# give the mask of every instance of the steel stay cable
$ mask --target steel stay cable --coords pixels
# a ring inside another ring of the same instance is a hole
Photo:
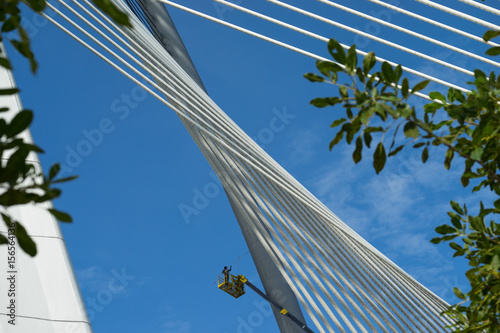
[[[273,160],[270,162],[274,162],[275,165],[277,163]],[[281,168],[279,165],[277,166]],[[253,144],[253,141],[252,142]],[[255,143],[254,142],[254,144],[255,144]],[[260,147],[259,146],[259,148],[260,148]],[[269,162],[269,161],[268,160],[268,162]]]
[[[325,231],[321,234],[327,234],[329,233]],[[300,219],[296,220],[299,221],[303,221]],[[399,266],[398,269],[400,269]]]
[[[302,238],[302,242],[298,239],[284,220],[285,217],[282,212],[276,210],[276,205],[270,197],[265,195],[262,190],[251,176],[246,168],[239,163],[234,163],[240,167],[240,170],[253,188],[256,196],[257,203],[264,213],[272,223],[278,232],[286,242],[287,245],[292,244],[290,247],[292,250],[302,263],[307,262],[318,270],[319,266],[303,247],[302,243],[307,246],[308,240],[302,235],[298,238]],[[303,264],[309,274],[320,288],[322,292],[332,304],[337,312],[342,318],[344,322],[352,332],[356,332],[356,330],[352,325],[342,310],[338,307],[337,303],[330,295],[328,291],[324,286],[321,281],[312,271],[309,265]],[[330,291],[334,293],[337,298],[362,330],[363,332],[367,332],[365,328],[358,322],[356,317],[341,295],[334,288],[330,288]],[[298,250],[297,247],[303,252],[301,254]],[[307,256],[305,261],[303,255]],[[293,246],[294,242],[297,246]],[[334,314],[330,314],[331,318]],[[233,162],[238,162],[237,160]]]
[[[500,15],[500,10],[494,8],[474,1],[466,0],[459,0],[459,1],[483,10],[496,15]]]
[[[287,209],[287,211],[288,211],[288,210]]]
[[[324,258],[320,257],[323,263],[316,264],[314,260],[310,260],[323,279],[329,286],[329,288],[334,292],[335,288],[327,277],[328,274],[331,280],[332,279],[339,290],[344,291],[341,295],[348,298],[349,303],[353,305],[357,312],[365,321],[373,331],[375,328],[369,320],[365,317],[365,313],[363,312],[349,295],[344,287],[330,269],[330,268],[326,263]],[[278,196],[276,192],[273,191],[273,188],[264,183],[260,177],[254,173],[247,179],[255,179],[254,182],[258,182],[254,186],[254,188],[261,188],[260,192],[257,193],[262,197],[264,193],[261,193],[262,191],[267,192],[267,197],[271,200],[272,204],[270,208],[274,206],[278,209],[278,213],[286,220],[286,212],[290,213],[290,206],[281,207],[276,198],[280,197],[283,201],[283,197]],[[305,232],[306,236],[304,235],[302,230],[296,225],[293,218],[288,216],[293,219],[284,222],[287,227],[288,232],[291,236],[295,234],[299,235],[302,243],[307,247],[309,252],[314,253],[318,251],[322,252],[322,248],[317,243],[314,238],[311,237],[309,233]],[[343,303],[343,308],[350,309],[347,304]],[[300,242],[294,239],[295,244]],[[327,271],[326,275],[323,271],[323,270]],[[289,230],[293,228],[293,232]],[[307,253],[307,250],[302,252]],[[344,280],[344,283],[349,282]],[[350,315],[355,318],[353,314]]]
[[[375,277],[375,281],[384,281],[384,283],[377,284],[379,288],[384,287],[389,291],[389,297],[392,293],[400,304],[409,311],[418,322],[422,325],[429,325],[433,327],[431,331],[441,329],[429,318],[434,316],[427,308],[419,308],[413,304],[423,301],[419,299],[419,297],[412,292],[402,292],[409,289],[404,288],[404,284],[396,279],[392,275],[388,275],[389,271],[385,271],[378,266],[373,266],[371,270],[372,273]],[[370,253],[364,253],[364,260],[370,263]],[[416,328],[421,326],[412,321]],[[357,250],[354,246],[354,253],[357,253]]]
[[[434,25],[447,30],[458,34],[471,39],[494,46],[500,46],[500,44],[491,41],[485,42],[482,38],[472,34],[450,26],[434,20],[430,19],[426,17],[398,7],[384,2],[380,0],[367,0],[369,1],[390,9],[395,11],[417,19],[424,22]]]
[[[195,139],[196,135],[192,134]],[[200,145],[200,150],[202,148]],[[187,126],[188,130],[190,129],[188,128]],[[182,118],[181,119],[182,121]],[[202,150],[203,152],[203,149]]]
[[[361,32],[355,32],[362,35],[367,35],[371,36],[369,38],[399,50],[430,61],[435,63],[455,70],[462,73],[472,76],[474,76],[474,73],[461,67],[454,65],[423,53],[400,45],[396,43],[384,40],[384,39]],[[318,20],[340,28],[348,31],[351,29],[347,26],[334,21],[321,16],[302,9],[282,2],[277,0],[266,0],[270,2],[291,10],[298,13],[314,18]]]
[[[255,235],[269,254],[274,253],[268,244],[268,238],[270,235],[264,231],[264,237],[260,230],[255,229],[255,219],[261,220],[255,208],[248,208],[255,204],[253,200],[248,200],[241,192],[234,182],[234,179],[230,179],[228,176],[232,171],[225,163],[226,167],[222,165],[222,161],[227,160],[223,157],[221,157],[220,153],[212,153],[213,155],[206,153],[206,149],[213,149],[206,147],[200,143],[201,138],[205,140],[202,135],[198,136],[188,128],[189,132],[195,134],[193,137],[209,162],[219,176],[224,188],[228,195],[236,198],[240,198],[240,200],[234,202],[250,223],[253,228]],[[290,277],[284,272],[280,262],[275,256],[269,255],[295,294],[297,296],[318,329],[322,332],[326,332],[316,317],[315,314],[311,308],[308,302],[305,301],[302,293],[304,290],[299,290]],[[241,207],[243,202],[247,203],[245,207]],[[218,158],[214,158],[213,156],[218,156]],[[308,298],[307,294],[303,294]],[[218,147],[217,149],[222,149]]]
[[[238,187],[241,193],[247,198],[247,202],[259,206],[257,203],[260,199],[255,194],[249,186],[248,181],[244,175],[242,170],[242,166],[234,164],[234,157],[230,158],[228,153],[223,150],[219,150],[219,158],[224,158],[225,163],[227,163],[231,171],[232,179],[238,180]],[[273,241],[270,245],[274,253],[281,257],[279,260],[290,270],[291,269],[287,261],[284,261],[282,256],[285,255],[292,263],[292,264],[298,271],[310,289],[314,291],[314,287],[305,275],[300,266],[286,248],[280,238],[276,236],[275,231],[270,225],[271,221],[267,218],[262,218],[266,215],[259,209],[257,213],[261,216],[260,220],[267,222],[264,230],[267,230],[276,240],[277,238],[279,244],[285,253],[281,253]],[[300,281],[296,280],[299,288],[303,289],[304,294],[319,312],[324,324],[331,329],[326,319],[315,303],[304,288]],[[328,306],[316,292],[315,295],[322,305],[325,310],[330,313],[330,316],[334,321],[339,329],[342,327],[331,311]],[[213,142],[205,141],[207,145],[213,149]]]
[[[172,105],[157,94],[149,88],[119,67],[112,62],[71,32],[51,18],[49,16],[43,15],[45,17],[52,23],[68,34],[101,58],[128,78],[147,91],[177,113],[183,116],[196,126],[200,126],[196,122],[189,118],[178,110],[172,107]],[[236,151],[225,142],[220,139],[216,137],[210,132],[203,127],[199,127],[200,130],[215,138],[214,139],[233,151],[244,159],[247,159]],[[266,175],[275,181],[288,188],[296,195],[302,196],[302,194],[295,191],[293,187],[291,188],[285,183],[281,182],[271,175]],[[305,198],[303,197],[298,200],[310,200],[310,198]],[[256,166],[252,163],[256,168],[263,172],[263,171],[260,167]]]
[[[280,237],[276,234],[276,230],[272,226],[272,220],[265,218],[260,218],[265,224],[265,228],[259,224],[257,224],[257,228],[262,228],[261,232],[269,231],[271,235],[278,243],[282,251],[273,243],[269,244],[279,259],[279,260],[285,267],[289,273],[294,279],[299,288],[304,288],[303,292],[310,302],[315,305],[316,309],[324,320],[324,324],[328,327],[328,322],[321,311],[312,298],[308,297],[309,293],[305,288],[297,277],[297,273],[302,279],[330,316],[339,330],[342,330],[342,326],[328,307],[328,305],[319,294],[307,275],[303,270],[301,266],[287,248]],[[244,189],[241,189],[244,194],[249,197],[252,201],[259,200],[257,196],[249,189],[249,185],[245,182],[243,182],[244,176],[240,167],[234,164],[230,158],[227,158],[228,163],[232,164],[231,170],[233,171],[233,177],[238,177],[240,183]],[[235,168],[238,168],[237,176],[234,175]],[[259,213],[263,217],[265,216],[264,211]],[[289,261],[285,260],[285,255]]]
[[[321,239],[326,246],[326,248],[316,243],[316,247],[320,252],[325,260],[329,263],[332,268],[337,267],[342,273],[337,273],[342,282],[347,285],[353,295],[357,297],[358,301],[363,302],[368,302],[381,319],[382,318],[389,327],[395,330],[396,329],[380,311],[380,307],[391,318],[393,322],[399,325],[398,320],[391,316],[391,314],[383,303],[378,302],[378,299],[372,296],[368,296],[365,290],[371,290],[365,284],[365,279],[354,276],[358,273],[354,273],[352,265],[345,261],[343,254],[333,250],[334,249],[341,249],[341,245],[331,246],[333,241],[325,241],[324,236],[332,232],[324,230],[318,233],[316,230],[317,226],[305,224],[304,221],[310,221],[313,215],[306,212],[294,219],[304,228],[317,240]],[[303,204],[290,204],[290,198],[288,193],[282,193],[282,197],[289,205],[290,211],[297,215],[296,208],[301,207]],[[280,191],[273,186],[273,184],[264,179],[262,180],[275,190],[273,191]],[[358,292],[364,297],[359,300],[357,292]],[[373,303],[372,297],[380,305],[378,306]],[[350,282],[356,283],[356,287],[352,287]],[[399,326],[399,330],[403,330],[403,326]],[[345,280],[350,275],[352,279]],[[358,283],[362,284],[362,288],[357,284]],[[330,246],[326,244],[330,242]],[[380,327],[385,327],[379,324]]]
[[[200,150],[202,148],[198,142],[196,143],[200,146]],[[196,137],[196,135],[192,133],[193,137]],[[208,160],[209,158],[210,157],[206,156],[207,158]],[[205,154],[204,152],[204,155],[207,155]],[[203,148],[202,151],[204,150]]]
[[[195,15],[220,24],[241,32],[246,33],[250,35],[269,42],[276,45],[281,46],[288,49],[301,54],[306,55],[317,60],[333,62],[331,60],[311,53],[289,45],[263,35],[254,32],[249,30],[221,20],[200,12],[184,6],[178,4],[168,0],[158,0],[173,7],[174,7]],[[432,101],[428,96],[420,92],[416,92],[414,95],[427,100]],[[402,88],[399,85],[398,88]],[[339,64],[337,65],[344,66]],[[434,101],[439,102],[437,100]]]
[[[310,219],[311,214],[309,213],[295,219],[296,221],[300,221],[302,223]],[[328,231],[324,230],[318,235],[323,235],[327,234],[328,235],[333,233]],[[287,208],[288,208],[287,211],[289,211],[288,209],[292,209],[293,211],[293,207],[297,205],[295,204],[288,204]],[[337,264],[340,268],[345,267],[349,267],[344,260],[344,265]],[[332,246],[328,248],[334,248],[341,249],[342,247],[338,245],[336,246]],[[281,198],[286,198],[286,194],[281,193],[280,199]],[[338,257],[339,253],[337,252],[336,251],[336,255],[332,256],[334,258]],[[369,282],[369,279],[363,279],[359,278],[357,280],[363,281],[364,280],[368,280]],[[316,238],[320,239],[322,237],[317,235],[316,233]],[[317,246],[320,250],[321,250],[321,246]],[[361,266],[358,262],[357,266]],[[270,183],[268,186],[272,186]],[[342,244],[342,241],[339,243]],[[344,274],[346,274],[345,271]]]
[[[493,30],[500,30],[500,26],[498,25],[493,24],[481,19],[477,19],[476,17],[466,14],[463,13],[459,11],[436,3],[432,1],[426,0],[414,0],[416,1],[423,4],[440,10],[444,12],[461,18],[483,26]]]
[[[237,5],[226,0],[213,0],[225,5],[231,7],[249,14],[263,19],[289,29],[303,34],[321,41],[328,42],[329,38],[316,34],[304,29],[298,27],[273,18],[254,11],[248,9],[244,7]],[[402,69],[408,73],[427,79],[431,81],[448,87],[457,89],[464,92],[469,92],[470,90],[421,72],[402,65]],[[392,66],[396,67],[398,64],[394,62],[380,57],[376,57],[376,61],[382,62],[386,61]],[[368,53],[357,48],[355,52],[365,57]],[[341,43],[339,44],[345,49],[349,49],[349,46]]]
[[[399,31],[434,44],[456,52],[470,57],[477,60],[499,67],[500,63],[494,61],[485,57],[477,55],[473,53],[454,46],[449,44],[430,37],[416,32],[382,20],[372,16],[363,13],[349,8],[345,6],[337,4],[330,0],[317,0],[319,1],[333,7],[347,11],[356,15]]]

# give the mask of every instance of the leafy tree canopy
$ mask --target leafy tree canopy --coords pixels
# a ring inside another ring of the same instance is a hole
[[[320,73],[309,73],[304,76],[312,82],[330,83],[339,89],[333,96],[312,99],[311,104],[320,108],[339,105],[343,108],[345,115],[336,115],[330,127],[336,129],[336,133],[330,144],[330,150],[342,140],[354,145],[353,159],[356,164],[361,161],[364,147],[370,148],[374,144],[373,166],[377,174],[383,170],[388,157],[394,156],[407,146],[421,150],[421,159],[424,164],[429,156],[429,150],[435,147],[444,147],[443,163],[445,168],[449,169],[453,159],[466,165],[459,181],[466,188],[472,178],[476,180],[471,192],[490,191],[497,197],[492,207],[485,207],[481,201],[478,215],[472,215],[464,204],[451,201],[450,222],[437,227],[438,236],[432,239],[432,243],[448,242],[455,256],[465,256],[471,268],[465,273],[471,285],[467,292],[454,288],[455,295],[462,300],[443,313],[455,319],[455,323],[452,327],[455,332],[498,332],[500,325],[500,224],[496,222],[500,209],[500,79],[494,72],[487,74],[479,70],[474,70],[474,81],[470,83],[473,88],[468,94],[453,88],[449,89],[446,96],[437,91],[429,93],[428,98],[431,102],[424,105],[423,110],[417,110],[408,99],[424,90],[430,81],[423,81],[411,87],[400,66],[393,67],[385,61],[376,72],[376,55],[371,51],[359,62],[355,44],[346,51],[335,39],[328,41],[328,50],[335,62],[319,61],[315,64]],[[487,41],[500,35],[499,31],[487,31],[482,38]],[[492,56],[500,55],[500,47],[492,47],[486,53]],[[349,83],[338,83],[348,77]]]

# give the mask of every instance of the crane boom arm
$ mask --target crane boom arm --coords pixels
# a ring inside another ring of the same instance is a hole
[[[305,332],[310,333],[315,333],[309,328],[308,328],[306,324],[302,322],[296,317],[270,298],[253,284],[244,277],[242,275],[241,279],[241,283],[242,282],[258,294],[267,301],[273,306],[280,311],[281,314],[288,317],[291,320],[305,331]]]

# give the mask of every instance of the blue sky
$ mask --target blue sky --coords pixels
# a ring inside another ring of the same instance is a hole
[[[174,113],[50,24],[30,14],[25,15],[40,68],[36,76],[29,74],[27,63],[9,47],[24,107],[36,111],[32,131],[35,142],[47,151],[40,157],[46,171],[52,163],[61,162],[68,174],[78,174],[80,179],[63,186],[63,196],[54,203],[57,208],[71,213],[75,222],[61,226],[95,332],[160,332],[164,333],[221,332],[276,332],[277,328],[268,306],[255,294],[249,293],[237,301],[216,288],[215,281],[223,266],[231,264],[246,253],[247,249],[229,205],[208,164]],[[334,133],[329,126],[337,109],[317,109],[309,105],[311,98],[333,94],[331,86],[310,83],[301,76],[315,70],[314,60],[174,9],[168,8],[211,97],[231,117],[274,158],[349,225],[410,274],[448,302],[456,302],[451,287],[467,285],[463,273],[466,267],[461,259],[451,259],[451,249],[430,244],[434,227],[446,222],[449,199],[473,204],[490,198],[484,194],[471,194],[459,184],[460,165],[455,162],[452,170],[445,172],[439,151],[432,154],[427,164],[421,165],[419,154],[409,151],[389,160],[385,170],[376,176],[368,153],[356,167],[352,161],[352,148],[343,144],[329,152],[328,144]],[[234,1],[348,44],[356,43],[382,56],[454,82],[464,82],[468,78],[346,32],[295,14],[263,1]],[[321,4],[309,0],[303,7],[322,15],[424,51],[437,57],[471,69],[480,67],[489,72],[491,67],[464,58]],[[256,30],[323,56],[327,54],[325,44],[211,2],[197,0],[186,2],[188,6]],[[395,5],[436,18],[481,36],[486,28],[439,13],[419,4],[393,1]],[[485,47],[412,20],[412,28],[482,55]],[[351,5],[400,25],[409,18],[364,1]],[[232,268],[258,284],[258,277],[250,256],[246,255]],[[441,1],[480,17],[495,22],[494,16],[455,1]],[[196,208],[197,213],[186,218],[180,207]],[[110,288],[110,282],[118,276],[122,288]]]

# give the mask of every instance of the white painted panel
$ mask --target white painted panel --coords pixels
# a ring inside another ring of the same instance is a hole
[[[38,253],[34,258],[30,257],[22,252],[16,240],[14,261],[9,262],[8,246],[0,245],[0,332],[11,333],[24,333],[29,332],[46,333],[91,333],[92,331],[67,250],[58,223],[46,210],[51,204],[47,203],[42,205],[35,205],[31,204],[18,206],[8,209],[11,216],[22,223],[37,244]],[[22,107],[18,96],[0,96],[0,106],[7,106],[12,110],[4,113],[0,113],[0,117],[10,119]],[[11,73],[0,67],[0,88],[15,87]],[[33,154],[28,157],[41,170],[40,164],[37,156]],[[26,131],[20,135],[28,142],[32,142],[30,133]],[[6,235],[7,229],[3,222],[0,225],[0,232]]]

